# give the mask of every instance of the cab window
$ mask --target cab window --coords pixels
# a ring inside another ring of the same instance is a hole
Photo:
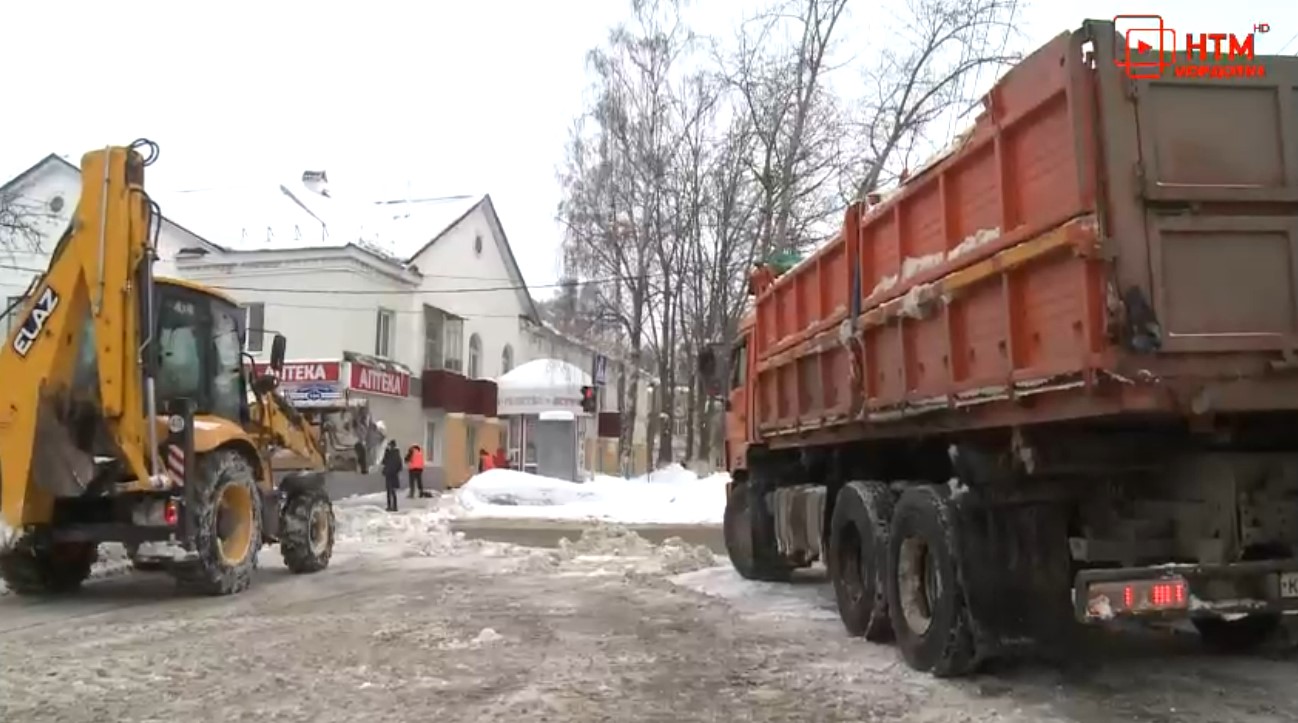
[[[197,402],[197,412],[232,420],[241,420],[246,406],[240,350],[242,329],[236,308],[201,294],[164,286],[160,295],[158,344],[159,360],[156,383],[159,405],[162,410],[168,401],[182,396]]]
[[[747,350],[746,337],[741,339],[740,343],[733,349],[731,357],[731,389],[739,389],[745,384],[746,378]]]

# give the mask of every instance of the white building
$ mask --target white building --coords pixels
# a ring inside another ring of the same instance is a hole
[[[47,267],[50,254],[70,222],[80,196],[81,184],[79,167],[57,155],[50,154],[0,187],[0,199],[23,224],[28,226],[37,235],[33,239],[23,233],[7,232],[0,255],[0,312],[23,296],[33,282]],[[216,251],[215,246],[168,218],[164,218],[159,234],[159,260],[155,267],[157,275],[176,275],[175,259],[183,250]],[[0,321],[0,330],[7,334],[14,320],[11,314]]]

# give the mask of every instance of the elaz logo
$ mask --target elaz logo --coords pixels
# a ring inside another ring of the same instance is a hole
[[[12,343],[12,347],[19,356],[25,358],[39,337],[49,318],[58,306],[60,302],[60,298],[51,287],[45,287]]]

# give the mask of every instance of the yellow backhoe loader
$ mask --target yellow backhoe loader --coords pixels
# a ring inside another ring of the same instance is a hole
[[[288,569],[302,574],[327,567],[334,542],[334,514],[325,485],[323,452],[315,434],[278,395],[274,375],[255,376],[251,359],[243,355],[244,315],[236,301],[223,293],[184,281],[153,277],[161,212],[144,190],[144,169],[157,158],[157,145],[144,140],[85,154],[82,160],[82,191],[73,220],[54,250],[47,270],[14,318],[13,330],[0,353],[0,578],[18,595],[75,591],[89,575],[101,542],[124,542],[139,565],[163,568],[185,589],[220,596],[248,588],[261,545],[278,542]],[[276,480],[269,459],[279,447],[319,462],[314,471],[293,473]],[[271,369],[281,369],[287,341],[277,333],[272,341]]]

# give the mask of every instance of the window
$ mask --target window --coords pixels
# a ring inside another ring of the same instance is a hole
[[[437,422],[424,422],[423,427],[423,461],[424,465],[432,466],[434,462],[434,451],[439,445],[437,442]]]
[[[424,330],[425,336],[424,369],[443,369],[462,373],[464,369],[463,349],[464,345],[464,320],[436,307],[424,304]]]
[[[737,389],[743,386],[746,378],[747,345],[747,337],[742,337],[738,345],[733,349],[731,359],[731,389]]]
[[[424,356],[424,369],[442,369],[442,343],[444,331],[445,314],[441,310],[425,304],[423,308],[424,322],[424,339],[425,343]]]
[[[476,472],[478,468],[479,452],[477,444],[477,430],[476,425],[471,422],[467,422],[465,426],[466,455],[465,459],[471,467],[472,471]]]
[[[443,368],[462,373],[464,369],[463,349],[464,345],[464,319],[448,316],[445,326],[445,332],[443,348]]]
[[[201,294],[173,289],[162,294],[159,312],[157,395],[160,408],[172,399],[184,397],[196,400],[199,414],[210,414],[229,420],[241,420],[246,402],[242,382],[242,369],[240,361],[239,327],[244,313],[239,309]],[[89,361],[93,369],[93,351]]]
[[[7,297],[4,307],[0,308],[0,312],[9,311],[4,315],[3,322],[6,340],[19,325],[18,318],[21,312],[20,303],[24,297],[21,295]]]
[[[512,345],[506,344],[502,350],[501,359],[501,375],[505,374],[512,370],[514,363]]]
[[[394,314],[393,310],[379,308],[377,312],[376,329],[375,356],[383,358],[391,358],[393,352]]]
[[[263,351],[264,345],[264,337],[265,315],[264,303],[257,302],[242,305],[245,314],[244,319],[244,326],[246,330],[245,350],[254,354]]]
[[[482,360],[482,342],[480,336],[475,333],[470,336],[469,344],[468,359],[467,376],[471,378],[478,378],[482,376],[481,372]]]

